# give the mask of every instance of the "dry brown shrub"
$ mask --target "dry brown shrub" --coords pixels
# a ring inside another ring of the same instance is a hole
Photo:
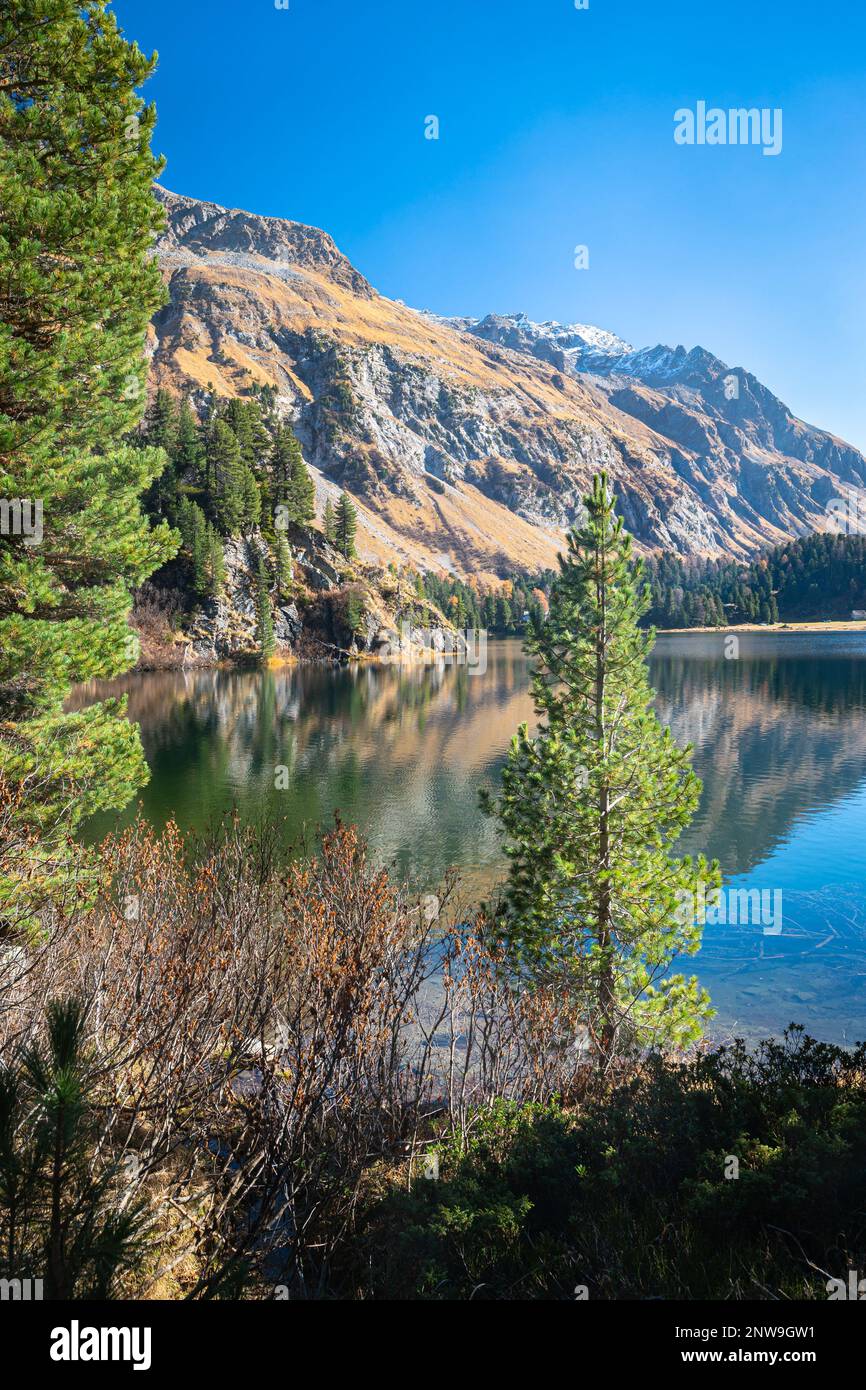
[[[6,949],[0,958],[0,1055],[7,1059],[40,1035],[47,1000],[72,993],[85,1003],[94,1087],[102,1108],[100,1149],[93,1161],[124,1161],[124,1203],[147,1197],[153,1213],[146,1291],[198,1297],[236,1288],[251,1271],[257,1286],[285,1282],[297,1297],[324,1293],[334,1253],[352,1233],[365,1178],[377,1164],[398,1165],[409,1181],[417,1148],[449,1129],[466,1138],[479,1111],[499,1096],[531,1101],[573,1092],[582,1074],[575,1021],[552,994],[515,992],[480,920],[467,925],[452,884],[445,885],[433,914],[372,864],[356,831],[339,824],[321,839],[317,854],[278,871],[276,829],[249,830],[232,821],[212,840],[191,842],[172,823],[160,835],[141,821],[102,847],[102,893],[93,909],[75,914],[52,913],[41,940]]]

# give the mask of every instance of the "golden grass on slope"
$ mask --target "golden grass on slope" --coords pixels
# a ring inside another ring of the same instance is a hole
[[[311,330],[339,346],[363,350],[375,345],[401,355],[406,371],[416,370],[464,392],[483,391],[488,399],[478,406],[502,425],[538,438],[539,431],[553,431],[558,449],[573,455],[572,481],[589,479],[579,462],[585,438],[593,468],[605,461],[615,482],[627,480],[629,489],[664,518],[684,496],[683,481],[671,458],[672,449],[689,460],[699,479],[703,465],[697,454],[663,435],[670,401],[646,387],[634,388],[658,414],[658,430],[622,410],[610,399],[615,384],[574,378],[545,362],[455,330],[376,293],[362,294],[330,277],[329,270],[287,265],[279,271],[264,257],[242,266],[216,251],[196,258],[168,253],[163,258],[164,272],[184,291],[176,296],[179,313],[163,331],[154,370],[155,380],[177,387],[178,377],[229,396],[244,392],[253,380],[293,392],[298,400],[309,403],[314,395],[300,375],[287,342]],[[383,562],[401,556],[423,567],[453,568],[457,573],[495,574],[507,565],[534,570],[553,564],[562,539],[558,531],[530,524],[468,484],[457,484],[434,498],[418,480],[416,503],[394,496],[367,510],[362,519],[367,556]],[[712,553],[746,554],[786,537],[787,531],[766,520],[757,523],[742,514],[733,482],[705,475],[728,531],[727,542]],[[523,466],[508,459],[498,464],[505,473],[518,475]],[[800,465],[805,488],[814,472]],[[395,418],[396,431],[410,428]],[[693,414],[684,403],[680,413]]]
[[[538,530],[465,482],[447,486],[445,495],[422,499],[416,504],[404,497],[385,498],[374,506],[357,497],[353,497],[359,520],[357,543],[360,559],[369,563],[386,564],[393,561],[424,571],[477,576],[482,583],[497,584],[502,568],[524,567],[529,573],[555,566],[557,553],[563,548],[562,532]],[[327,498],[335,502],[342,489],[313,466],[308,465],[317,488],[317,513],[320,523]]]
[[[195,265],[185,265],[179,273],[189,280],[199,279],[222,289],[234,289],[248,295],[251,291],[274,327],[284,326],[298,333],[312,326],[353,346],[385,345],[419,359],[421,363],[461,387],[515,393],[523,410],[542,418],[600,417],[611,410],[602,393],[572,377],[562,378],[551,364],[516,354],[475,337],[438,324],[415,311],[379,295],[367,300],[310,269],[298,270],[287,280],[267,270],[265,261],[261,270],[238,266],[215,257],[202,257]],[[273,352],[283,366],[285,358],[275,346]]]

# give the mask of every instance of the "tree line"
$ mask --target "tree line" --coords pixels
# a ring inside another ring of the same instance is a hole
[[[452,576],[444,576],[433,573],[419,574],[414,581],[419,597],[426,598],[442,611],[458,629],[486,630],[498,636],[523,635],[532,624],[542,621],[547,614],[549,590],[554,576],[551,570],[530,579],[518,573],[503,578],[495,588],[485,588],[476,580],[464,581]]]
[[[647,620],[660,627],[718,626],[741,623],[771,623],[801,619],[849,618],[853,610],[866,610],[866,536],[817,533],[785,542],[747,564],[726,560],[687,561],[673,555],[649,558],[646,569],[652,600]]]
[[[270,594],[282,602],[291,596],[293,568],[288,533],[291,527],[308,527],[315,519],[315,485],[304,461],[301,446],[291,426],[278,415],[274,388],[254,383],[248,398],[219,399],[209,389],[199,417],[187,396],[177,398],[164,388],[158,388],[134,439],[142,447],[160,450],[167,463],[142,500],[146,514],[176,528],[181,538],[181,562],[185,565],[184,587],[199,601],[219,597],[225,582],[224,544],[229,539],[258,531],[268,547],[269,559],[258,549],[254,565],[257,643],[263,660],[272,656],[275,646]],[[347,560],[356,556],[357,511],[344,492],[335,505],[328,499],[322,524],[326,538]]]
[[[199,420],[187,396],[179,399],[161,387],[147,410],[138,438],[142,445],[163,450],[167,464],[144,498],[145,511],[177,528],[192,571],[192,589],[198,598],[214,597],[223,586],[223,541],[260,527],[274,549],[278,582],[286,583],[292,567],[284,532],[289,524],[305,526],[315,518],[315,488],[293,429],[276,415],[273,391],[256,387],[250,397],[221,400],[211,394]]]

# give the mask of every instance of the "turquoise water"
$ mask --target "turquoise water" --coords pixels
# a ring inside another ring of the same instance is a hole
[[[692,741],[704,791],[698,816],[682,842],[682,850],[703,851],[721,861],[727,887],[781,892],[781,933],[766,935],[760,921],[706,927],[702,954],[689,964],[709,987],[718,1012],[716,1034],[779,1032],[790,1020],[800,1021],[821,1038],[849,1042],[866,1034],[866,922],[864,915],[866,800],[866,634],[742,635],[737,659],[726,657],[723,637],[692,633],[659,638],[650,667],[660,715],[680,741]],[[433,888],[449,866],[459,869],[468,901],[490,890],[502,872],[496,830],[477,810],[477,787],[496,782],[510,737],[522,719],[532,719],[528,663],[516,640],[489,643],[487,672],[473,675],[465,668],[296,668],[273,672],[179,672],[136,675],[78,696],[127,690],[131,717],[139,721],[152,776],[140,799],[145,814],[158,825],[173,815],[182,826],[202,826],[234,805],[250,819],[269,809],[283,818],[287,843],[331,819],[334,809],[362,828],[376,856],[420,887]],[[115,823],[101,817],[90,833],[100,835]]]

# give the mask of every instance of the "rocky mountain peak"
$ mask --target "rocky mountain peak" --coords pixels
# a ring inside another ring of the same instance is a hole
[[[749,372],[726,364],[703,347],[634,347],[613,332],[585,323],[533,322],[524,312],[455,318],[420,312],[378,294],[323,231],[284,219],[263,217],[159,190],[169,223],[157,247],[170,289],[170,303],[153,319],[153,381],[199,398],[247,394],[255,383],[273,389],[280,413],[292,421],[317,485],[320,507],[344,488],[357,501],[363,558],[461,574],[500,575],[552,565],[596,471],[607,469],[626,525],[640,548],[680,554],[748,557],[787,538],[828,526],[826,503],[844,487],[866,484],[866,458],[835,436],[804,423]]]
[[[523,311],[504,315],[490,313],[482,318],[461,317],[438,320],[462,331],[515,350],[526,352],[560,366],[573,366],[578,362],[587,363],[597,356],[606,359],[633,352],[631,345],[615,334],[593,325],[578,323],[563,324],[553,320],[536,323]]]
[[[373,298],[376,292],[339,250],[330,235],[320,229],[287,219],[263,216],[176,194],[156,184],[154,192],[166,210],[167,226],[157,243],[161,259],[182,263],[189,257],[255,268],[266,262],[274,269],[317,272],[361,298]]]

